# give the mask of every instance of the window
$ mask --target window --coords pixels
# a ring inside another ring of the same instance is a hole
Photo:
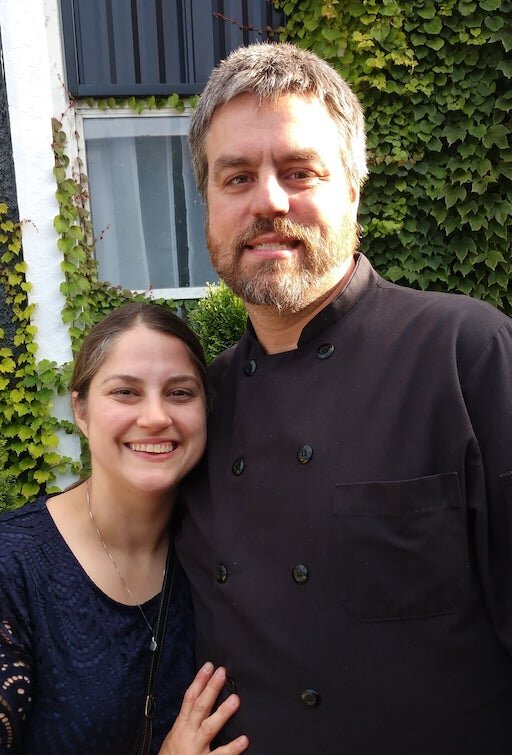
[[[171,295],[177,298],[199,296],[205,283],[217,281],[217,277],[210,264],[204,236],[204,208],[195,186],[186,138],[189,118],[185,115],[136,115],[124,112],[119,116],[83,114],[83,127],[86,149],[91,207],[100,279],[134,290],[173,289]]]

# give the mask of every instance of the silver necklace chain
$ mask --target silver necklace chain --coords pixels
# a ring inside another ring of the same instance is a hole
[[[87,480],[86,489],[86,494],[89,516],[93,526],[97,534],[99,541],[113,566],[123,587],[133,602],[137,607],[142,617],[150,632],[151,636],[149,647],[150,652],[154,652],[157,647],[154,630],[147,618],[140,603],[136,599],[132,591],[122,575],[118,566],[102,536],[101,532],[93,514],[90,501],[89,482]]]

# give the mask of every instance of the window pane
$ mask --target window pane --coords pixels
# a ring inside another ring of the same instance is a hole
[[[131,289],[198,287],[218,279],[209,262],[204,235],[204,211],[202,202],[196,191],[186,139],[188,116],[83,117],[91,207],[100,279]]]

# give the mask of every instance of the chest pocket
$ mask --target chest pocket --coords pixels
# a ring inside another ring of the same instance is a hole
[[[452,612],[458,605],[465,587],[467,567],[467,549],[457,473],[447,473],[438,475],[400,481],[341,484],[336,486],[333,511],[335,522],[334,533],[337,564],[336,574],[339,596],[346,609],[363,621],[375,621],[426,617]]]

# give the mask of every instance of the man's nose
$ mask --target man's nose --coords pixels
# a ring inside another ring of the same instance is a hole
[[[288,194],[275,175],[268,175],[270,176],[260,177],[254,187],[252,199],[251,209],[254,216],[262,216],[269,217],[277,215],[286,215],[289,211],[289,199]]]

